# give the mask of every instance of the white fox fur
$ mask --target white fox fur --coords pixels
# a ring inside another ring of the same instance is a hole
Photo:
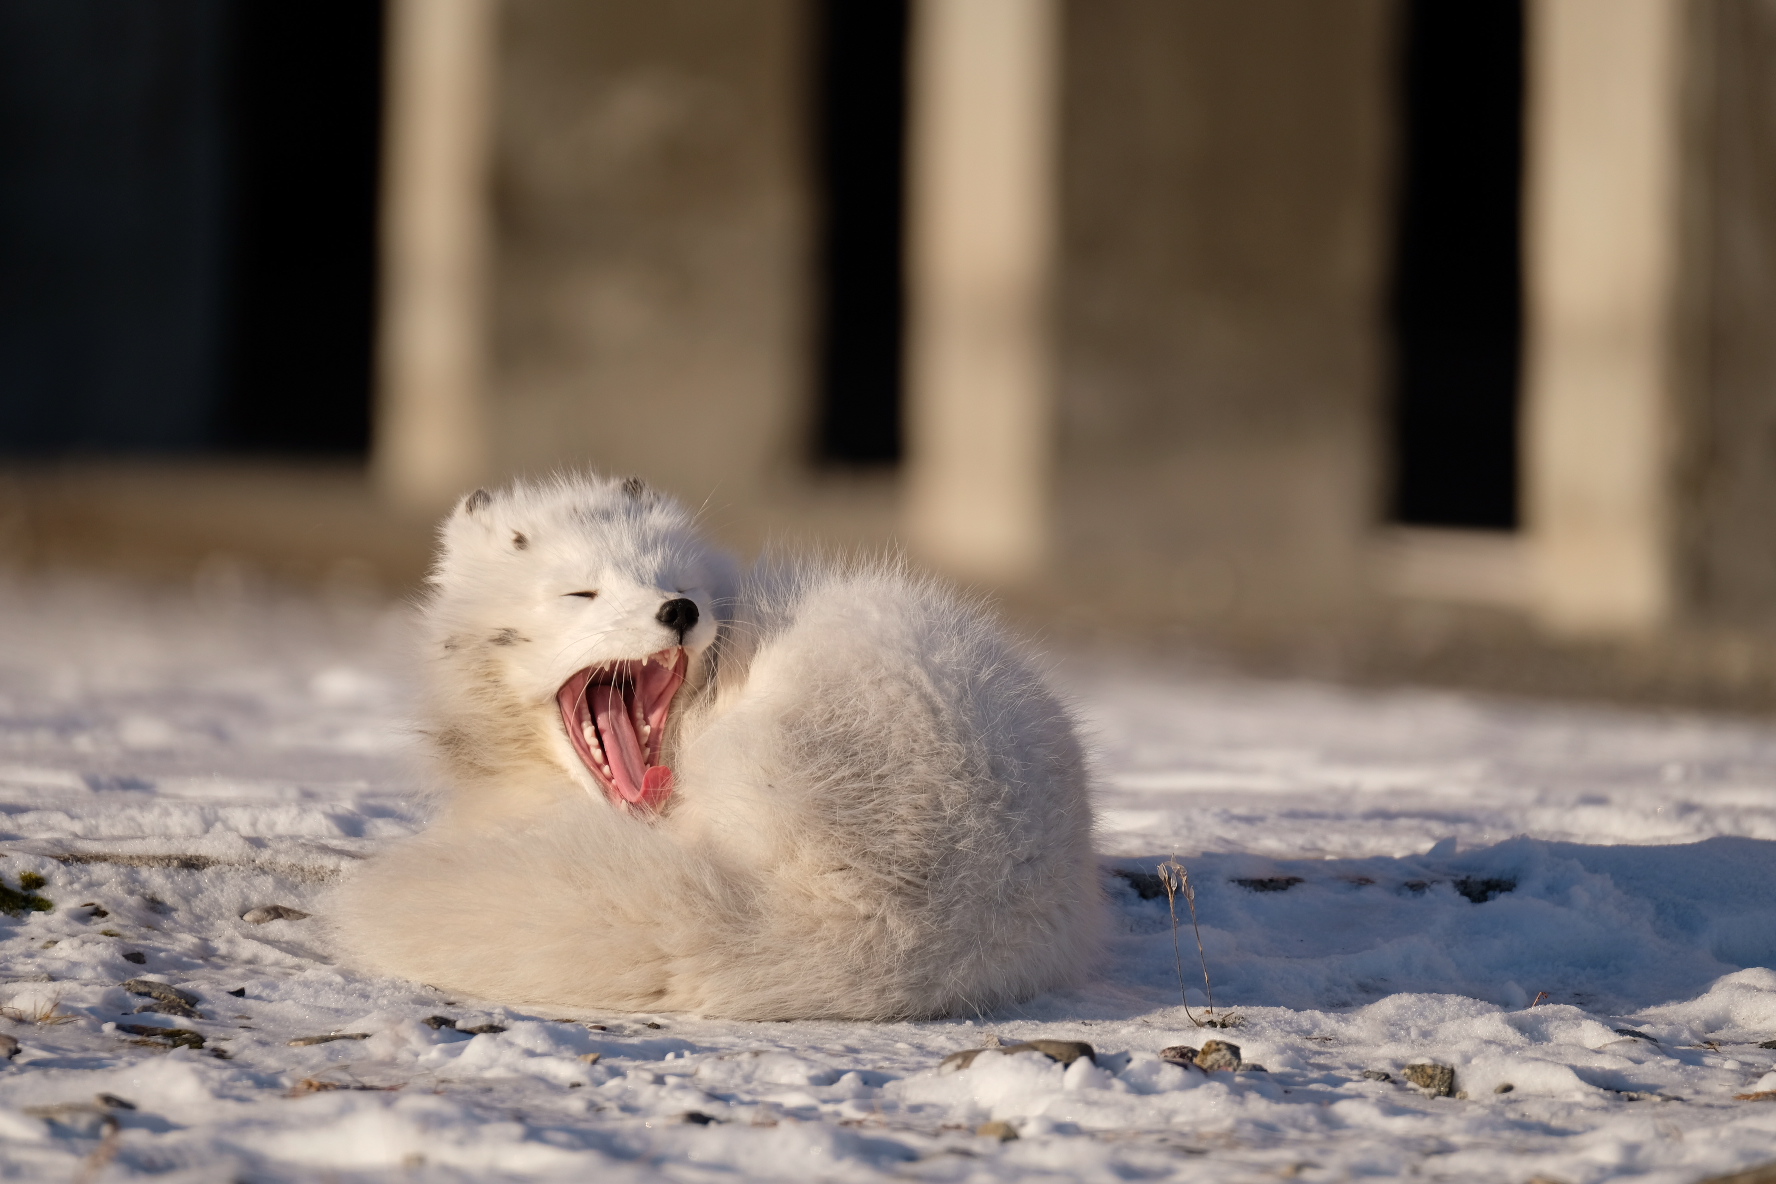
[[[893,563],[767,569],[742,582],[730,561],[700,541],[683,509],[634,483],[583,477],[470,495],[446,522],[424,621],[430,675],[429,734],[441,763],[441,800],[429,829],[370,860],[335,898],[336,924],[349,960],[375,970],[501,1001],[757,1018],[907,1018],[978,1012],[1072,982],[1093,954],[1100,906],[1085,769],[1073,722],[1024,655],[978,607]],[[574,673],[612,659],[640,659],[678,640],[655,614],[681,593],[701,610],[682,642],[689,668],[667,721],[660,763],[672,767],[672,790],[658,813],[615,802],[571,745],[556,693]]]

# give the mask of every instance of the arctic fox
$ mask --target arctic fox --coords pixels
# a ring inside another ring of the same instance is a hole
[[[1026,658],[978,608],[892,562],[765,569],[742,581],[732,562],[699,540],[685,511],[637,482],[575,477],[468,494],[445,523],[424,619],[430,686],[428,735],[439,761],[440,801],[429,829],[368,861],[335,898],[336,925],[350,962],[493,1000],[571,1007],[680,1011],[743,1018],[914,1018],[978,1012],[1072,982],[1092,955],[1100,905],[1086,775],[1074,724]]]

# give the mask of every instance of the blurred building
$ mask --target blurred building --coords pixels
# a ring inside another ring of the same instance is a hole
[[[730,543],[903,544],[926,560],[1057,620],[1124,630],[1535,664],[1550,646],[1601,646],[1703,684],[1776,685],[1776,552],[1762,526],[1776,509],[1776,9],[1764,0],[1246,0],[395,0],[272,11],[240,0],[0,0],[0,423],[8,547],[22,559],[186,566],[223,553],[310,578],[344,561],[400,584],[420,569],[429,517],[475,484],[578,464],[642,476],[694,503]]]

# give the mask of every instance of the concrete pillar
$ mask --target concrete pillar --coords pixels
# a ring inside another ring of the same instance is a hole
[[[482,393],[484,371],[488,149],[497,0],[392,0],[389,8],[388,67],[377,398],[372,466],[377,485],[392,503],[417,510],[434,511],[482,478],[487,464]]]
[[[500,201],[488,283],[493,304],[486,404],[492,427],[490,465],[499,474],[581,467],[634,475],[709,509],[712,519],[752,537],[774,499],[794,497],[810,452],[810,293],[806,34],[812,5],[790,0],[502,0],[492,186]]]
[[[909,384],[906,530],[914,550],[961,576],[990,582],[1017,581],[1040,568],[1048,548],[1051,429],[1049,294],[1054,215],[1056,91],[1056,0],[922,0],[914,12],[910,152]]]
[[[1679,273],[1679,187],[1682,98],[1682,0],[1531,0],[1529,32],[1529,115],[1526,195],[1527,305],[1525,492],[1536,574],[1535,607],[1545,623],[1556,630],[1581,633],[1634,633],[1656,629],[1675,611],[1671,492],[1677,361],[1676,304]]]
[[[1056,385],[1056,542],[1043,592],[1082,607],[1086,621],[1188,620],[1219,630],[1269,630],[1345,611],[1362,595],[1369,538],[1378,514],[1387,249],[1391,206],[1387,175],[1393,34],[1399,14],[1391,0],[1076,0],[1065,7],[1059,378]]]

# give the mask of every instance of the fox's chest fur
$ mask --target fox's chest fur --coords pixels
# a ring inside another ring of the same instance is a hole
[[[755,1018],[925,1016],[980,1010],[1063,984],[1080,974],[1095,941],[1099,908],[1085,770],[1072,721],[1025,658],[978,608],[894,565],[769,570],[742,582],[729,562],[698,539],[682,509],[636,485],[585,478],[469,496],[447,522],[426,618],[428,731],[438,763],[440,805],[432,828],[376,857],[338,896],[339,929],[353,958],[368,967],[495,999],[564,1006],[669,1009]]]

